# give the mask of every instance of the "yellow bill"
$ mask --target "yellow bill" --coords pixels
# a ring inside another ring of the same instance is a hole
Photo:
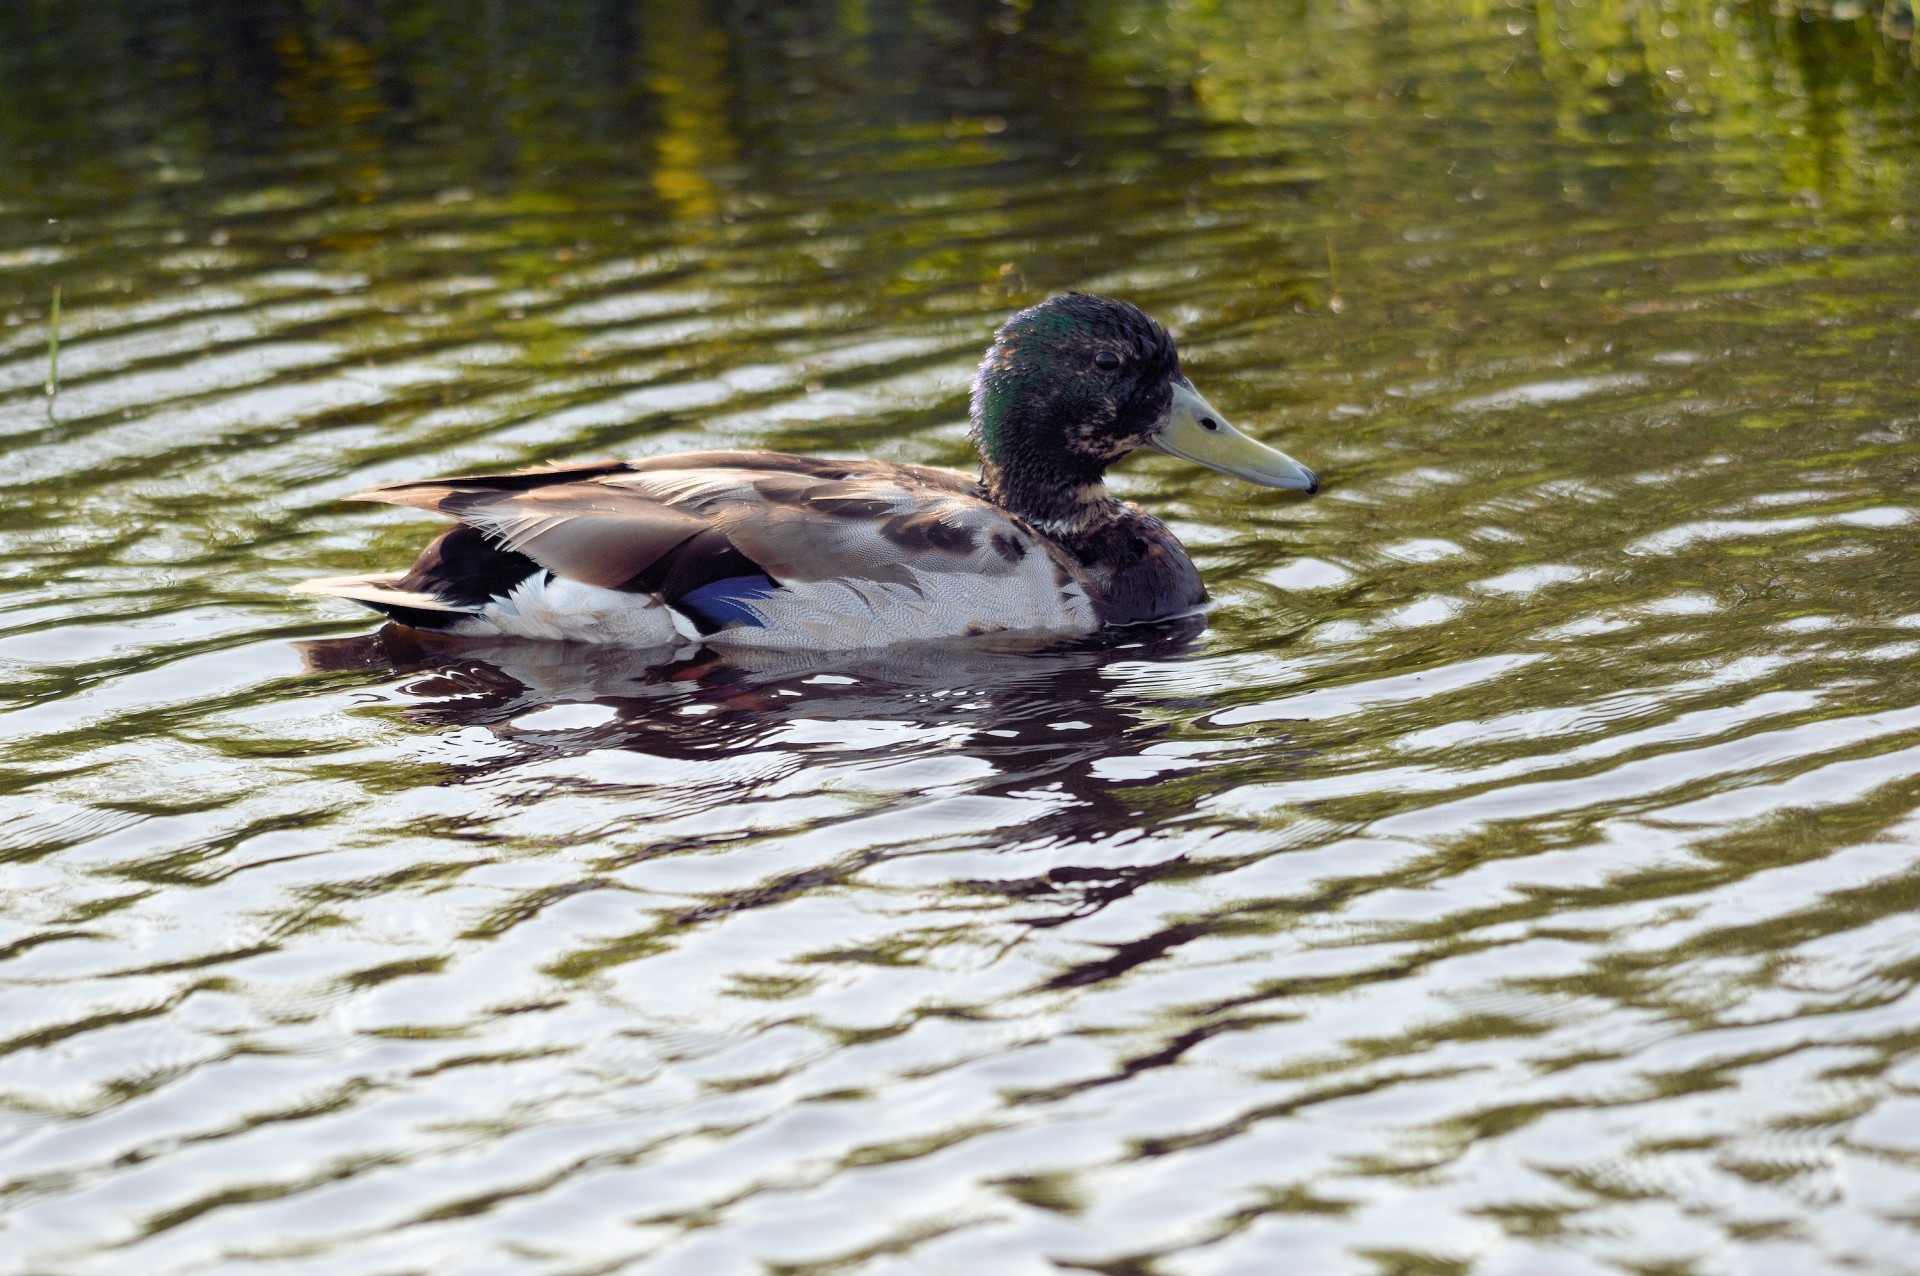
[[[1176,382],[1167,422],[1150,438],[1149,445],[1160,451],[1260,485],[1314,493],[1320,488],[1316,474],[1296,460],[1241,433],[1189,385]]]

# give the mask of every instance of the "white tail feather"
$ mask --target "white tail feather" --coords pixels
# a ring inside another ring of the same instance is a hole
[[[477,608],[454,605],[432,594],[395,588],[389,583],[400,578],[405,573],[387,573],[314,579],[291,586],[291,591],[344,598],[356,601],[407,607],[412,609],[457,614],[471,614]]]

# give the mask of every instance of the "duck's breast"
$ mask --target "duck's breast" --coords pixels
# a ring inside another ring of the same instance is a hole
[[[1101,625],[1121,625],[1148,622],[1191,613],[1206,605],[1208,596],[1198,570],[1172,532],[1159,520],[1129,507],[1125,516],[1074,547],[1086,593]]]

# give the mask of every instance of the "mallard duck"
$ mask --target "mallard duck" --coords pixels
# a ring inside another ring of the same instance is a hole
[[[1162,521],[1108,494],[1106,469],[1135,450],[1154,449],[1263,485],[1314,493],[1319,481],[1307,467],[1235,430],[1190,384],[1166,330],[1133,304],[1070,292],[1015,314],[998,329],[972,384],[971,419],[983,466],[978,477],[939,468],[870,460],[833,460],[760,451],[705,451],[381,485],[348,498],[419,507],[457,520],[404,572],[312,580],[295,588],[354,600],[413,628],[457,635],[537,638],[646,646],[706,644],[843,650],[998,633],[1079,634],[1193,612],[1208,599],[1195,566]]]

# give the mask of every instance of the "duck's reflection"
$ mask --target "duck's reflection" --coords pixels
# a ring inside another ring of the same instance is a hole
[[[1181,867],[1185,860],[1143,840],[1137,861],[1128,851],[1134,834],[1192,814],[1191,783],[1163,783],[1165,768],[1197,765],[1197,760],[1148,755],[1149,747],[1219,707],[1212,696],[1170,693],[1155,668],[1195,656],[1204,620],[1192,619],[1127,631],[1114,641],[997,648],[977,643],[852,653],[650,651],[537,642],[451,643],[393,625],[364,637],[298,644],[310,671],[366,670],[406,699],[402,714],[430,727],[482,727],[511,749],[482,751],[453,765],[465,783],[482,780],[538,759],[616,749],[694,763],[774,751],[789,756],[826,752],[838,763],[960,755],[984,764],[960,784],[968,794],[1022,798],[1045,794],[1026,823],[980,830],[973,845],[1007,851],[1053,849],[1047,867],[1023,868],[1017,857],[987,880],[954,882],[963,895],[1030,905],[1017,920],[1041,930],[1099,910]],[[804,870],[704,905],[675,922],[692,922],[704,910],[762,906],[817,882]],[[682,849],[671,837],[608,863]],[[707,849],[713,835],[697,833],[684,849]],[[921,795],[902,791],[894,800],[909,811]],[[877,859],[895,852],[878,844],[865,852]]]
[[[1107,817],[1120,815],[1114,769],[1101,774],[1094,761],[1118,755],[1134,756],[1169,729],[1159,721],[1170,702],[1140,685],[1138,665],[1178,660],[1194,653],[1205,620],[1198,617],[1127,631],[1116,641],[993,646],[976,642],[839,653],[637,649],[542,642],[446,640],[394,625],[360,637],[297,644],[309,671],[365,670],[407,675],[394,689],[410,699],[404,716],[426,726],[477,726],[545,753],[622,748],[680,760],[710,759],[754,750],[777,738],[791,750],[795,723],[825,727],[810,734],[842,753],[915,747],[885,742],[863,746],[859,730],[835,735],[830,724],[893,724],[939,730],[939,748],[976,757],[992,770],[972,791],[997,795],[1055,786]],[[583,724],[539,711],[564,706],[595,706],[604,711]],[[511,765],[513,758],[474,763],[476,767]]]

